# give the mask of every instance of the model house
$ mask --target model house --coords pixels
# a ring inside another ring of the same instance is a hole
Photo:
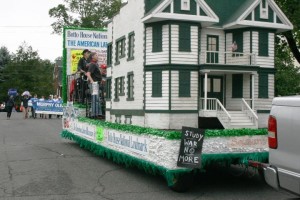
[[[164,129],[179,129],[183,126],[210,128],[251,128],[266,127],[267,119],[274,96],[274,48],[276,33],[290,30],[294,27],[273,0],[129,0],[123,6],[118,14],[112,18],[108,25],[109,42],[107,51],[108,59],[106,101],[106,121]]]

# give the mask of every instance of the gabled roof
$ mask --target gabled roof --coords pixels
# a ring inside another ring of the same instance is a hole
[[[208,26],[219,22],[219,18],[218,17],[214,12],[206,3],[204,0],[193,0],[196,2],[197,10],[198,8],[200,13],[200,10],[206,14],[204,15],[197,15],[181,14],[172,12],[164,12],[164,10],[168,7],[172,7],[173,9],[174,1],[176,0],[162,0],[158,2],[160,0],[156,0],[156,5],[150,10],[146,14],[142,20],[145,23],[157,22],[158,21],[172,20],[187,21],[192,22],[201,23],[202,27],[204,26]]]
[[[148,4],[152,4],[152,9],[148,9],[148,11],[142,20],[144,23],[157,22],[155,21],[175,20],[188,21],[192,22],[201,23],[202,27],[208,26],[217,27],[225,29],[232,29],[250,27],[255,27],[268,28],[276,30],[280,32],[294,29],[291,23],[288,19],[276,4],[273,0],[264,0],[268,6],[269,11],[274,14],[267,20],[261,20],[256,18],[258,14],[262,0],[193,0],[201,10],[206,15],[192,15],[182,14],[171,12],[163,12],[170,6],[172,11],[172,5],[174,5],[174,1],[179,1],[177,0],[146,0]]]
[[[247,7],[245,6],[248,6],[252,4],[255,0],[205,0],[205,1],[210,8],[216,13],[220,20],[218,24],[214,24],[214,26],[218,26],[221,27],[229,21],[234,19],[236,15],[238,18],[240,15],[244,13]]]
[[[245,0],[240,3],[239,7],[236,5],[236,9],[231,9],[232,14],[228,17],[221,12],[216,14],[223,14],[224,19],[219,25],[226,29],[230,29],[248,27],[255,27],[268,28],[277,30],[277,32],[281,32],[294,29],[291,23],[285,15],[273,0],[265,0],[268,6],[269,12],[273,12],[273,19],[263,20],[257,20],[255,16],[256,9],[258,9],[261,4],[262,0]],[[222,0],[223,3],[227,1],[228,5],[238,4],[237,0]],[[213,0],[205,0],[210,1],[209,6]],[[277,18],[281,23],[276,22]],[[251,19],[246,19],[250,16]],[[269,23],[268,20],[272,20]],[[219,15],[220,19],[222,17]]]

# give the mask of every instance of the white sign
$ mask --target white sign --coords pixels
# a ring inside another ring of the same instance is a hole
[[[105,140],[109,143],[116,146],[127,149],[127,150],[143,155],[148,155],[149,141],[149,139],[145,137],[131,134],[123,133],[113,130],[107,130],[106,128],[105,133]]]
[[[70,49],[98,49],[96,50],[105,49],[106,51],[108,40],[107,31],[82,30],[78,30],[66,29],[65,34],[65,48]]]
[[[87,123],[83,123],[78,121],[79,120],[70,120],[69,123],[69,128],[72,133],[85,137],[90,139],[95,140],[96,132],[96,127],[95,125],[91,125]]]

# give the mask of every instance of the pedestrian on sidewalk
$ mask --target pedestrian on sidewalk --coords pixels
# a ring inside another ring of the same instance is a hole
[[[6,103],[7,117],[8,121],[9,120],[11,116],[12,110],[15,104],[14,99],[15,98],[11,95],[8,99]]]

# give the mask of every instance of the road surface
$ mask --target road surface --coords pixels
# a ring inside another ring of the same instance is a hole
[[[22,119],[22,114],[13,112],[11,120],[6,120],[6,113],[0,113],[0,200],[51,200],[49,199],[91,200],[95,199],[100,200],[158,200],[162,199],[167,200],[198,200],[241,199],[245,200],[270,199],[274,200],[289,199],[295,199],[295,196],[282,192],[277,192],[268,186],[256,175],[252,176],[253,173],[241,175],[242,169],[229,170],[225,168],[212,170],[208,173],[197,176],[193,189],[186,193],[175,193],[168,188],[164,179],[159,176],[148,175],[143,172],[136,169],[129,169],[124,167],[104,158],[98,157],[87,151],[82,149],[75,143],[71,141],[63,139],[59,136],[61,129],[61,120],[56,118],[48,119]]]

